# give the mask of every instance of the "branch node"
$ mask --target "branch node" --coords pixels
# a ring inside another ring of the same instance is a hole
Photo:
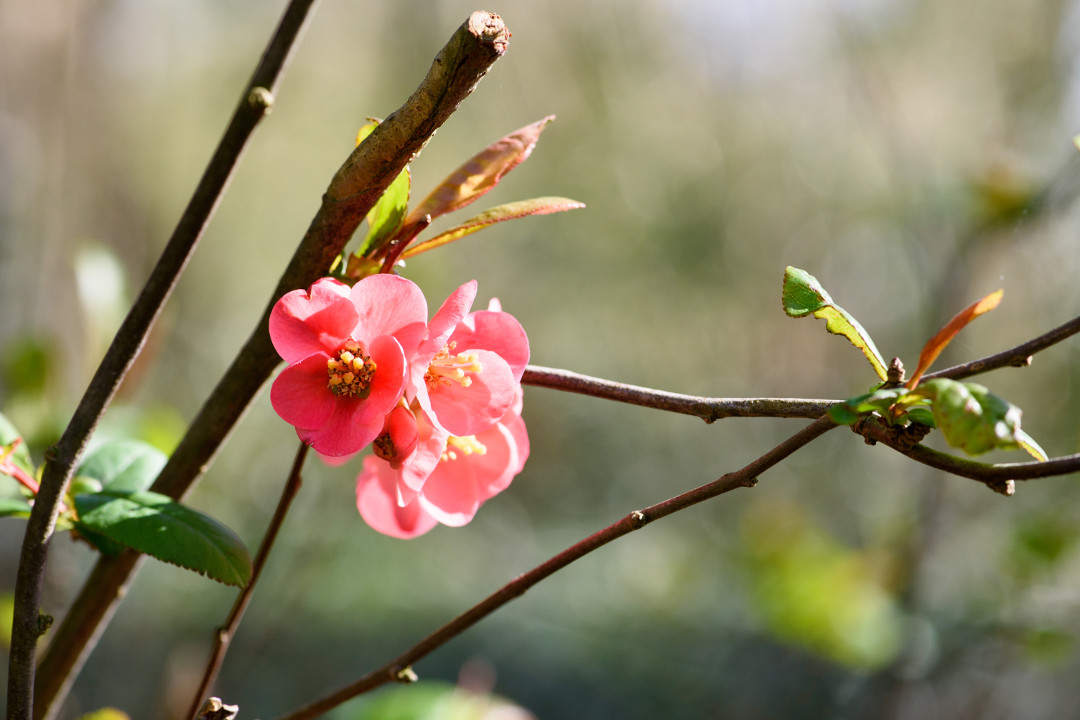
[[[757,476],[751,476],[744,479],[741,484],[747,488],[753,488],[757,485],[759,480]]]
[[[274,101],[274,97],[270,90],[261,86],[255,86],[249,93],[246,99],[249,106],[256,110],[261,110],[264,115],[269,114],[273,107]]]
[[[218,697],[209,697],[203,704],[198,712],[195,720],[233,720],[237,715],[240,707],[236,705],[225,705]]]
[[[648,520],[647,515],[642,511],[638,510],[631,513],[629,517],[632,526],[637,530],[647,524]]]
[[[397,682],[407,684],[411,684],[418,681],[419,677],[412,668],[411,666],[407,666],[394,672],[394,677]]]
[[[1033,356],[1029,355],[1021,358],[1017,358],[1010,364],[1014,367],[1028,367],[1032,364],[1033,360]]]
[[[996,493],[1009,497],[1014,495],[1016,490],[1014,480],[1010,479],[1004,481],[991,479],[993,480],[987,480],[985,484]]]
[[[54,623],[54,617],[48,614],[42,613],[39,611],[36,630],[38,637],[45,635]]]

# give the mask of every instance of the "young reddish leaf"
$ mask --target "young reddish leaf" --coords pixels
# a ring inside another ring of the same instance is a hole
[[[469,160],[450,175],[410,212],[402,226],[401,237],[408,237],[407,229],[413,225],[423,222],[426,215],[433,219],[468,205],[495,187],[505,174],[529,157],[546,125],[556,118],[553,114],[519,129],[496,142]]]
[[[884,361],[869,335],[853,316],[835,303],[816,278],[800,269],[789,266],[785,271],[782,296],[785,313],[791,317],[798,318],[811,314],[815,317],[826,321],[826,328],[831,333],[841,335],[862,351],[881,380],[887,380],[887,369]]]
[[[914,389],[923,375],[957,333],[980,315],[990,311],[997,307],[1003,297],[1003,290],[999,289],[967,307],[955,316],[936,334],[927,342],[921,351],[917,367],[911,378],[907,381],[906,386],[910,389]]]
[[[402,259],[407,258],[449,243],[497,223],[529,216],[551,214],[585,207],[584,203],[561,197],[542,197],[499,205],[471,218],[458,226],[414,246],[403,252]]]

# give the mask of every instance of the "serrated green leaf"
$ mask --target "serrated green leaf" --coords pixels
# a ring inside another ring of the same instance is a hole
[[[75,496],[75,505],[79,518],[77,527],[139,551],[168,563],[189,569],[223,583],[242,587],[249,581],[252,569],[248,551],[233,531],[211,517],[187,507],[166,496],[149,492],[105,492]]]
[[[156,448],[141,441],[129,439],[121,439],[107,442],[90,452],[80,466],[76,474],[83,479],[92,479],[100,482],[102,490],[121,492],[135,492],[149,488],[167,461],[166,455]]]
[[[938,378],[920,384],[911,394],[925,396],[931,400],[931,407],[936,424],[949,444],[963,450],[970,455],[978,455],[994,449],[1021,449],[1020,423],[1021,409],[992,393],[984,386],[973,383],[963,383],[943,378]]]
[[[584,203],[567,198],[557,197],[542,197],[499,205],[469,219],[460,225],[414,246],[403,252],[402,259],[407,258],[449,243],[498,223],[534,215],[543,215],[566,211],[585,207]]]
[[[872,366],[876,374],[883,380],[887,379],[887,369],[886,364],[869,335],[853,316],[835,303],[816,278],[802,270],[790,266],[786,268],[783,286],[783,305],[786,314],[796,319],[811,314],[815,317],[826,321],[827,330],[831,333],[843,336],[860,349]]]

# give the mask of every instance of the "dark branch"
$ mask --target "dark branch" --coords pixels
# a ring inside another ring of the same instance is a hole
[[[656,520],[701,502],[741,487],[754,487],[758,476],[836,425],[827,418],[820,418],[743,468],[681,495],[630,514],[567,549],[526,573],[519,576],[385,665],[327,696],[278,719],[281,720],[312,720],[358,695],[390,682],[410,682],[416,680],[410,666],[551,575],[595,550]]]
[[[896,434],[877,418],[869,418],[852,429],[870,442],[879,442],[918,462],[953,474],[982,482],[997,492],[1009,495],[1013,494],[1015,481],[1065,475],[1080,471],[1080,453],[1051,459],[1045,462],[1005,463],[990,464],[969,460],[938,451],[920,444],[909,446],[896,442]]]
[[[26,530],[15,593],[15,613],[10,657],[8,695],[8,718],[31,718],[34,706],[35,660],[41,592],[49,542],[55,528],[60,503],[86,443],[144,344],[153,325],[204,232],[258,123],[269,111],[275,91],[313,0],[300,0],[290,5],[245,91],[209,163],[162,254],[145,285],[114,338],[58,444],[48,452],[41,485]],[[45,687],[38,688],[40,710],[47,710],[65,676],[48,677],[46,672]]]
[[[756,398],[715,398],[685,395],[620,383],[579,374],[564,370],[529,365],[522,378],[522,384],[561,390],[651,408],[696,416],[708,423],[727,417],[778,417],[816,419],[825,414],[831,406],[840,401],[823,399]]]
[[[961,379],[1005,367],[1025,367],[1031,364],[1033,355],[1075,334],[1080,332],[1080,316],[1036,338],[1008,350],[967,363],[926,374],[924,380],[939,378]]]

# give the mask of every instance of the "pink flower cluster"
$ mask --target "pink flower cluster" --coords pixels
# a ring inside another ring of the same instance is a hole
[[[276,412],[295,428],[300,439],[328,458],[347,458],[373,443],[374,455],[365,457],[356,488],[358,509],[366,522],[379,532],[401,538],[417,537],[440,523],[456,527],[468,523],[484,501],[505,489],[522,469],[529,452],[528,436],[521,416],[522,394],[520,380],[529,358],[528,340],[521,325],[493,301],[488,310],[469,312],[476,294],[475,280],[455,290],[428,323],[426,301],[420,288],[405,278],[381,273],[360,280],[352,288],[331,278],[320,279],[307,291],[297,290],[283,296],[272,310],[269,328],[274,347],[288,364],[272,384],[271,401]]]

